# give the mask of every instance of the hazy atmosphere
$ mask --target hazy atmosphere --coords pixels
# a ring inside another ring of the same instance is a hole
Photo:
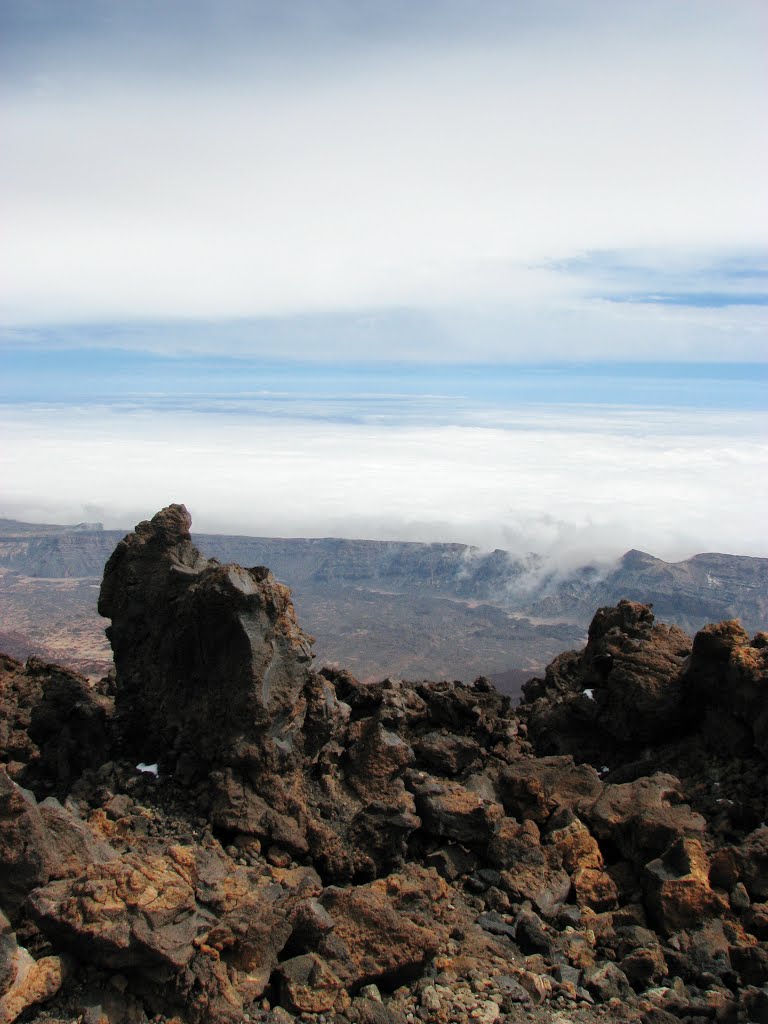
[[[5,0],[0,15],[4,155],[0,177],[5,256],[1,271],[0,426],[0,516],[47,521],[97,521],[125,529],[170,501],[186,501],[200,530],[260,534],[452,540],[551,554],[564,562],[639,547],[670,559],[709,549],[765,556],[768,460],[766,339],[768,164],[764,132],[766,7],[759,2],[494,2],[321,2]]]

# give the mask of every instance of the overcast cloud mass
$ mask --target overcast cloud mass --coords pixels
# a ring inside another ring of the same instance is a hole
[[[217,0],[5,0],[0,7],[0,72],[4,149],[0,178],[4,255],[0,270],[3,454],[0,514],[37,518],[98,518],[126,528],[172,499],[188,502],[200,529],[452,539],[557,553],[636,546],[678,557],[705,548],[760,554],[768,463],[760,364],[766,362],[768,156],[764,130],[767,9],[762,0],[653,0],[634,4],[600,0]],[[598,388],[564,364],[633,364]],[[684,365],[698,381],[702,363],[724,367],[689,389]],[[636,366],[656,368],[639,401]],[[549,392],[537,375],[542,364],[553,366]]]
[[[547,356],[571,355],[574,338],[603,355],[615,355],[616,344],[643,344],[649,357],[664,356],[671,336],[684,356],[713,359],[726,334],[733,358],[763,358],[759,332],[765,292],[766,189],[764,4],[749,1],[625,4],[603,2],[467,3],[437,0],[422,3],[262,2],[123,3],[116,0],[9,0],[5,4],[4,224],[9,260],[4,271],[3,311],[10,325],[155,320],[180,344],[168,322],[361,311],[426,310],[436,320],[459,313],[459,338],[440,328],[450,348],[489,360],[520,357],[541,339]],[[660,291],[682,304],[694,292],[695,326],[667,301],[653,302]],[[435,349],[415,338],[410,349],[429,360]],[[328,354],[306,342],[296,355],[323,358]],[[211,329],[204,344],[218,352],[221,341]],[[369,355],[384,355],[374,334]]]

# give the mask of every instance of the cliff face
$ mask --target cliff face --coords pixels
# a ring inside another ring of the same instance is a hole
[[[591,574],[580,569],[563,579],[544,585],[542,594],[531,594],[529,613],[549,616],[566,615],[586,622],[597,605],[616,603],[619,599],[631,599],[641,602],[652,602],[657,614],[686,629],[698,629],[704,622],[739,617],[750,631],[758,629],[768,620],[768,559],[713,553],[698,554],[684,561],[669,563],[644,552],[634,550],[626,552],[611,571]]]
[[[389,680],[364,686],[346,672],[311,670],[311,641],[296,624],[288,591],[264,568],[244,569],[202,558],[189,538],[190,519],[183,506],[170,506],[120,541],[106,566],[100,598],[115,656],[115,674],[95,690],[82,678],[51,666],[5,660],[0,673],[0,904],[10,920],[0,917],[0,1020],[9,1021],[45,997],[59,1020],[105,1019],[113,1024],[139,1024],[151,1017],[214,1024],[239,1021],[398,1024],[408,1021],[593,1022],[756,1021],[768,1019],[768,742],[768,640],[727,621],[690,637],[656,621],[649,607],[627,601],[597,611],[585,650],[564,653],[526,687],[526,702],[517,710],[483,678],[470,685]],[[137,773],[138,760],[158,765]]]
[[[485,552],[463,545],[323,539],[237,537],[195,534],[195,544],[208,556],[245,566],[268,565],[279,581],[289,582],[303,627],[316,636],[317,663],[344,667],[368,683],[389,673],[410,678],[448,678],[469,681],[481,673],[490,675],[499,687],[518,697],[520,682],[541,671],[558,652],[581,642],[595,608],[627,598],[653,604],[658,618],[693,632],[710,622],[738,617],[750,632],[768,620],[768,559],[704,554],[674,565],[638,551],[628,552],[614,568],[586,566],[564,573],[548,570],[536,555],[517,560],[504,551]],[[115,531],[39,526],[0,520],[0,648],[21,659],[31,655],[63,663],[95,678],[109,671],[112,658],[95,605],[104,564],[123,536]]]
[[[699,629],[705,622],[737,617],[753,632],[768,620],[768,559],[715,553],[701,554],[674,564],[637,550],[629,551],[612,567],[585,565],[564,573],[547,566],[535,553],[520,559],[503,550],[488,552],[463,544],[371,541],[329,538],[267,538],[201,534],[195,540],[203,550],[221,560],[246,565],[265,564],[309,599],[329,595],[341,588],[487,602],[526,614],[588,624],[595,607],[627,598],[654,605],[662,616],[686,629]],[[121,538],[120,532],[92,528],[99,524],[82,524],[77,528],[34,526],[0,519],[0,565],[32,577],[68,578],[100,577],[104,562]]]

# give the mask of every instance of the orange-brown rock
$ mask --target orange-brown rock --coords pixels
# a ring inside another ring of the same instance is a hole
[[[699,836],[706,828],[706,820],[682,801],[681,782],[675,777],[662,772],[628,783],[605,786],[601,795],[585,815],[598,840],[606,840],[619,847],[626,858],[641,863],[661,854],[678,838]]]
[[[332,1010],[336,1004],[343,989],[341,982],[324,960],[315,953],[308,953],[283,961],[278,969],[280,1005],[295,1013],[322,1013]]]
[[[451,890],[435,872],[409,865],[408,870],[368,884],[348,889],[328,888],[322,895],[321,904],[333,920],[334,928],[320,939],[317,950],[348,989],[353,992],[369,982],[392,984],[396,980],[415,976],[448,940],[448,928],[444,922],[449,919]]]
[[[597,842],[582,821],[576,818],[551,832],[547,835],[547,842],[556,848],[561,857],[564,869],[570,874],[579,869],[602,870],[604,863],[603,857]]]
[[[548,917],[553,916],[567,899],[571,889],[571,880],[562,867],[559,853],[550,847],[544,847],[527,854],[525,859],[513,863],[509,869],[501,872],[502,886],[512,899],[519,902],[529,900],[540,913]]]
[[[435,836],[446,837],[471,846],[479,844],[486,846],[498,823],[505,814],[500,804],[485,799],[479,794],[451,781],[440,782],[430,777],[410,782],[415,792],[416,810],[421,818],[423,827]]]
[[[654,921],[665,935],[701,924],[708,918],[720,916],[728,910],[726,901],[711,889],[709,882],[709,861],[701,843],[693,839],[679,839],[659,858],[648,863],[645,868],[646,906]]]
[[[114,969],[144,965],[179,967],[189,962],[195,951],[194,940],[216,920],[212,914],[196,904],[194,889],[174,861],[158,856],[144,857],[128,854],[118,861],[91,866],[83,877],[74,881],[56,881],[34,891],[29,903],[41,928],[55,938],[65,940],[80,955]]]
[[[12,1024],[24,1011],[37,1004],[45,1002],[57,994],[67,973],[67,961],[59,956],[45,956],[36,961],[24,947],[18,945],[11,932],[0,935],[0,1006],[0,1023]]]
[[[609,874],[605,870],[586,867],[579,867],[573,873],[571,878],[576,904],[581,907],[587,907],[597,912],[609,910],[618,905],[619,893],[616,884]]]
[[[566,808],[578,813],[595,802],[602,790],[602,785],[595,769],[589,764],[575,765],[570,756],[524,759],[505,767],[500,774],[499,791],[507,813],[519,818],[527,818],[544,825],[555,808]]]

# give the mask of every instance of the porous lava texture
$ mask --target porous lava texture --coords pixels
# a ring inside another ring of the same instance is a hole
[[[246,569],[205,559],[193,546],[185,506],[172,504],[120,541],[106,566],[99,602],[114,653],[115,672],[98,685],[56,666],[2,658],[0,671],[0,1021],[139,1024],[152,1020],[196,1024],[308,1021],[329,1024],[403,1024],[407,1021],[564,1024],[768,1021],[768,678],[768,636],[749,638],[736,621],[712,625],[693,637],[655,621],[650,607],[627,600],[595,613],[586,648],[558,656],[516,709],[482,677],[474,683],[385,681],[364,686],[346,672],[312,669],[312,641],[296,623],[289,591],[264,567]]]

